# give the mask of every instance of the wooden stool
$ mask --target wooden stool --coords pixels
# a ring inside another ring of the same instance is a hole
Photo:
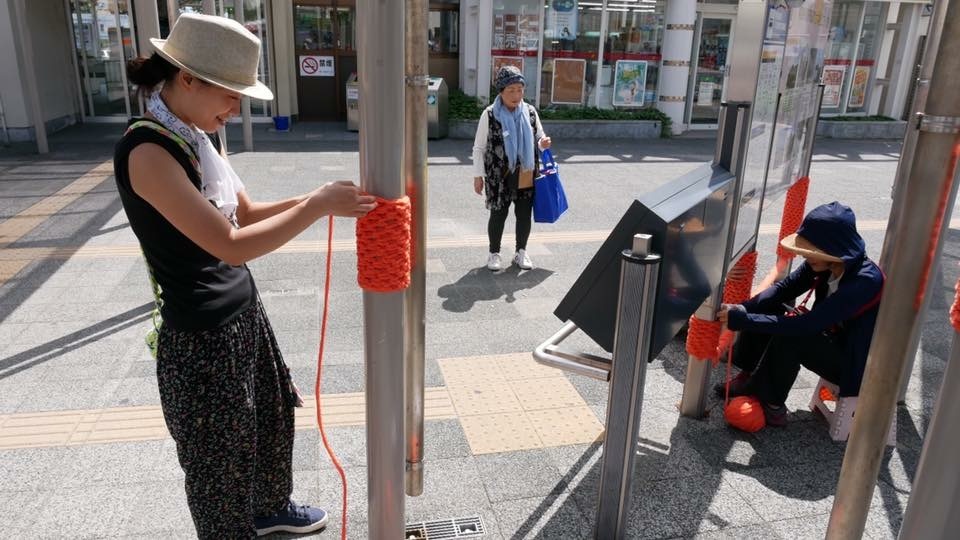
[[[839,397],[839,388],[828,380],[821,378],[815,388],[809,404],[810,411],[815,411],[819,410],[828,422],[830,436],[835,441],[846,441],[849,435],[858,399],[856,396],[846,397]],[[886,442],[888,446],[896,446],[896,414],[894,414]],[[825,401],[821,395],[822,389],[828,390],[834,399]],[[831,408],[828,404],[831,400],[836,404]]]

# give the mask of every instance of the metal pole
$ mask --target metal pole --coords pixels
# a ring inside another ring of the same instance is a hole
[[[601,22],[598,47],[598,62],[597,73],[595,74],[594,91],[595,93],[593,106],[600,109],[600,98],[601,76],[603,71],[605,48],[605,42],[604,38],[607,34],[609,13],[607,9],[607,0],[603,0],[601,8]],[[640,92],[646,92],[644,87]]]
[[[251,105],[249,97],[244,96],[241,101],[242,132],[243,136],[244,150],[247,152],[253,152],[253,141],[251,115]],[[234,18],[242,25],[245,23],[244,0],[234,0]]]
[[[25,0],[13,0],[12,5],[14,26],[19,29],[17,37],[20,43],[20,52],[22,56],[23,76],[26,88],[25,97],[28,104],[29,117],[34,125],[36,137],[38,153],[45,154],[49,152],[45,123],[40,102],[36,73],[34,66],[34,56],[31,38],[31,33],[27,31],[25,4]]]
[[[76,105],[78,106],[81,120],[85,120],[86,116],[84,111],[83,94],[83,85],[80,78],[80,72],[77,60],[77,52],[76,44],[77,30],[73,23],[73,15],[71,11],[71,7],[70,0],[63,0],[64,8],[67,21],[67,29],[70,35],[71,51],[71,62],[74,72],[78,92]],[[3,119],[2,105],[0,105],[0,120]],[[3,127],[6,137],[6,126],[4,121]],[[82,32],[80,38],[81,46],[83,43]],[[78,12],[78,19],[80,17]],[[82,20],[81,25],[82,30]]]
[[[933,61],[937,56],[946,8],[946,2],[938,2],[930,19],[925,49],[918,79],[913,82],[916,86],[913,103],[909,118],[914,119],[918,113],[924,110],[934,65]],[[907,129],[901,149],[901,157],[895,177],[891,195],[893,200],[901,199],[904,185],[910,174],[910,169],[917,142],[918,130]],[[908,360],[904,368],[904,376],[897,401],[904,401],[920,339],[922,316],[912,326],[910,344],[907,353]],[[878,265],[882,268],[888,268],[895,250],[885,239]],[[891,209],[887,225],[889,229],[895,228],[901,218],[902,210],[895,205]],[[921,315],[926,314],[929,302],[927,300],[920,310]],[[938,251],[935,261],[940,258]]]
[[[179,15],[179,0],[166,0],[166,4],[168,19],[168,33],[173,27]]]
[[[824,84],[818,84],[816,92],[816,106],[814,114],[808,121],[808,129],[803,152],[803,156],[800,171],[800,178],[809,177],[812,161],[813,152],[820,112],[822,107],[823,94],[825,86]],[[778,109],[779,107],[779,97],[778,99]]]
[[[599,486],[599,501],[595,539],[625,539],[631,499],[631,489],[640,421],[646,370],[650,355],[650,340],[654,311],[654,303],[661,256],[649,253],[652,239],[650,235],[638,234],[634,236],[632,250],[624,250],[622,257],[614,347]]]
[[[404,533],[404,373],[402,357],[404,338],[404,292],[380,293],[363,291],[366,380],[366,418],[369,536],[374,540],[394,539]],[[357,4],[358,59],[360,96],[360,168],[361,186],[364,191],[386,199],[396,199],[404,195],[403,160],[404,100],[404,3],[391,0],[359,0]]]
[[[429,5],[427,0],[407,0],[405,62],[406,79],[404,153],[404,171],[406,194],[410,197],[412,206],[411,279],[405,298],[405,376],[406,398],[405,410],[406,430],[406,494],[413,496],[422,495],[423,467],[425,326],[425,285],[427,185],[427,130],[428,46],[427,41]]]
[[[960,392],[960,340],[955,332],[950,362],[948,362],[930,425],[927,429],[916,475],[898,538],[906,540],[915,539],[947,540],[955,537],[960,527],[960,461],[956,459],[956,449],[960,444],[960,430],[956,429],[960,417],[960,401],[954,397]]]
[[[88,101],[88,116],[95,117],[95,112],[93,98],[89,88],[90,82],[89,69],[86,52],[87,52],[86,41],[86,27],[83,20],[79,5],[78,0],[73,0],[74,11],[77,15],[80,30],[81,52],[81,60],[83,67],[84,74],[83,89],[82,95],[85,95]],[[93,36],[91,31],[90,39],[93,43]]]
[[[955,89],[960,83],[960,54],[938,54],[935,60],[924,114],[919,121],[919,132],[909,179],[902,191],[902,199],[893,201],[893,207],[902,206],[901,220],[894,229],[888,228],[890,244],[898,247],[887,271],[889,285],[884,291],[858,404],[844,458],[826,538],[831,539],[859,538],[863,531],[885,446],[885,440],[894,412],[909,343],[911,325],[918,316],[925,294],[944,221],[945,211],[952,201],[947,200],[956,183],[957,154],[960,150],[960,101],[956,100]],[[960,50],[960,2],[947,2],[940,50],[946,52]]]
[[[115,15],[120,61],[119,69],[121,76],[121,81],[123,86],[124,102],[127,117],[132,117],[132,112],[130,98],[130,89],[126,73],[126,60],[125,47],[123,41],[123,31],[118,0],[114,0]],[[128,13],[128,21],[131,20]],[[131,34],[131,42],[133,36]]]

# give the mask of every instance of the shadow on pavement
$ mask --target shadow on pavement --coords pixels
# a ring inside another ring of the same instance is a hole
[[[453,283],[440,286],[437,295],[444,299],[442,306],[444,310],[459,313],[470,311],[477,302],[498,300],[502,297],[508,304],[515,301],[517,292],[534,288],[553,275],[554,271],[540,268],[524,271],[512,265],[500,272],[492,272],[484,267],[473,268]]]

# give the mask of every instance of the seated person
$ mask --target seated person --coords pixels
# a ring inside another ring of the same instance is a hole
[[[858,396],[876,320],[884,277],[879,267],[866,257],[864,241],[856,230],[854,211],[841,203],[833,202],[815,208],[806,216],[796,234],[788,236],[781,241],[782,247],[806,259],[801,265],[786,277],[742,304],[723,304],[717,316],[731,330],[741,332],[733,350],[733,362],[741,371],[730,383],[730,396],[754,395],[762,402],[767,424],[777,426],[786,425],[785,401],[802,365],[840,387],[840,396]],[[816,297],[812,308],[807,309],[806,302],[814,292]],[[792,307],[801,294],[804,298],[796,308]],[[721,396],[725,387],[722,383],[716,389]]]

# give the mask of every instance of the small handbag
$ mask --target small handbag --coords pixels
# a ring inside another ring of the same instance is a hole
[[[557,165],[550,150],[546,149],[542,153],[542,167],[539,175],[534,181],[534,193],[533,208],[534,220],[539,223],[555,223],[568,208],[567,200],[559,177]]]

